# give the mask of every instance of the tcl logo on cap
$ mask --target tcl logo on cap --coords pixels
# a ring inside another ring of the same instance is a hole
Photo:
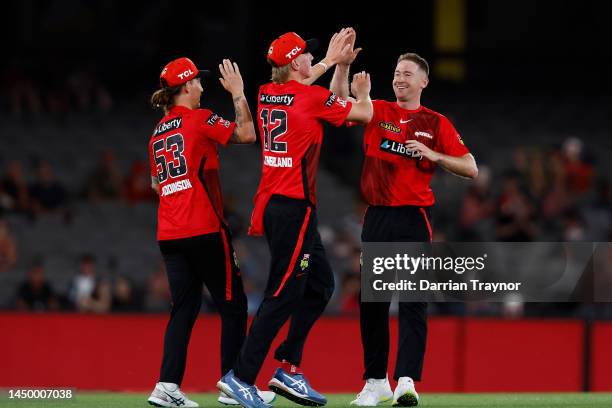
[[[170,62],[163,69],[160,75],[160,82],[161,86],[173,87],[181,85],[196,77],[200,73],[193,62],[188,58],[183,57]]]
[[[267,58],[276,66],[283,66],[289,63],[303,53],[311,50],[315,47],[316,40],[312,40],[304,41],[299,35],[294,32],[288,32],[275,39],[270,45]]]

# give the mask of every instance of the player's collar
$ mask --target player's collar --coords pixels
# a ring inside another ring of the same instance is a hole
[[[170,109],[169,113],[174,114],[179,114],[192,111],[192,109],[182,105],[176,105],[178,106],[174,106]]]
[[[423,105],[418,105],[420,106],[416,109],[410,110],[411,109],[406,109],[402,108],[395,100],[394,104],[397,108],[401,109],[403,112],[408,113],[415,113],[419,112],[424,109]]]

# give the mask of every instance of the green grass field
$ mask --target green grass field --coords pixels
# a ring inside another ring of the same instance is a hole
[[[567,408],[572,407],[589,408],[612,407],[612,393],[565,393],[561,394],[422,394],[419,407],[461,408],[484,407],[488,408],[533,407]],[[126,393],[95,393],[77,392],[73,399],[56,401],[46,400],[9,400],[5,392],[0,401],[0,407],[33,408],[107,408],[150,407],[146,401],[148,394]],[[224,407],[216,402],[217,394],[189,394],[188,396],[203,407]],[[333,408],[340,407],[347,407],[354,396],[353,394],[330,394],[327,407]],[[274,403],[274,408],[295,408],[299,406],[288,401],[279,396]]]

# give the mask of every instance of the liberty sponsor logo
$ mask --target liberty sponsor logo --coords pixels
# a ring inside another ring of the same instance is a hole
[[[413,134],[417,137],[421,136],[424,137],[431,139],[433,139],[433,137],[430,133],[421,131],[417,131]]]
[[[270,105],[280,105],[289,106],[293,105],[295,98],[295,94],[274,95],[264,94],[262,93],[260,96],[260,103]]]
[[[185,179],[169,184],[168,184],[162,187],[162,193],[161,195],[162,197],[170,195],[180,191],[186,190],[192,188],[192,184],[190,183],[189,179]]]
[[[292,168],[292,159],[293,158],[289,157],[264,156],[264,165],[268,166],[269,167]]]
[[[167,121],[160,124],[155,128],[153,135],[154,137],[160,135],[169,131],[177,129],[181,127],[182,123],[182,119],[183,118],[179,117]]]
[[[405,145],[399,142],[384,138],[383,138],[380,145],[380,150],[389,153],[401,156],[407,158],[413,158],[421,160],[422,156],[417,152],[407,149]]]
[[[381,121],[380,123],[379,121],[379,127],[380,127],[387,131],[399,134],[401,133],[401,128],[393,123],[389,122],[385,122]]]

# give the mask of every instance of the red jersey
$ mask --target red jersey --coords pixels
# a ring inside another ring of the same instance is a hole
[[[149,144],[151,176],[158,178],[160,191],[158,214],[158,240],[180,239],[219,231],[223,220],[222,194],[218,172],[219,166],[217,144],[226,145],[235,127],[234,123],[226,120],[206,109],[191,109],[181,106],[175,106],[161,120],[155,128]]]
[[[427,159],[407,151],[404,145],[407,140],[417,140],[433,150],[451,156],[463,156],[469,152],[453,125],[445,116],[422,106],[415,110],[407,110],[402,108],[395,102],[376,100],[373,103],[374,111],[372,119],[365,127],[364,140],[365,159],[362,171],[361,182],[362,195],[368,204],[382,206],[430,206],[434,204],[434,197],[430,182],[436,165]]]
[[[271,195],[276,194],[299,199],[306,199],[316,206],[316,176],[323,134],[323,121],[336,126],[342,125],[351,109],[351,103],[322,87],[314,85],[308,86],[293,80],[283,84],[269,83],[261,86],[259,91],[257,117],[262,143],[262,178],[254,201],[255,207],[251,220],[250,235],[259,235],[263,234],[263,213]]]

